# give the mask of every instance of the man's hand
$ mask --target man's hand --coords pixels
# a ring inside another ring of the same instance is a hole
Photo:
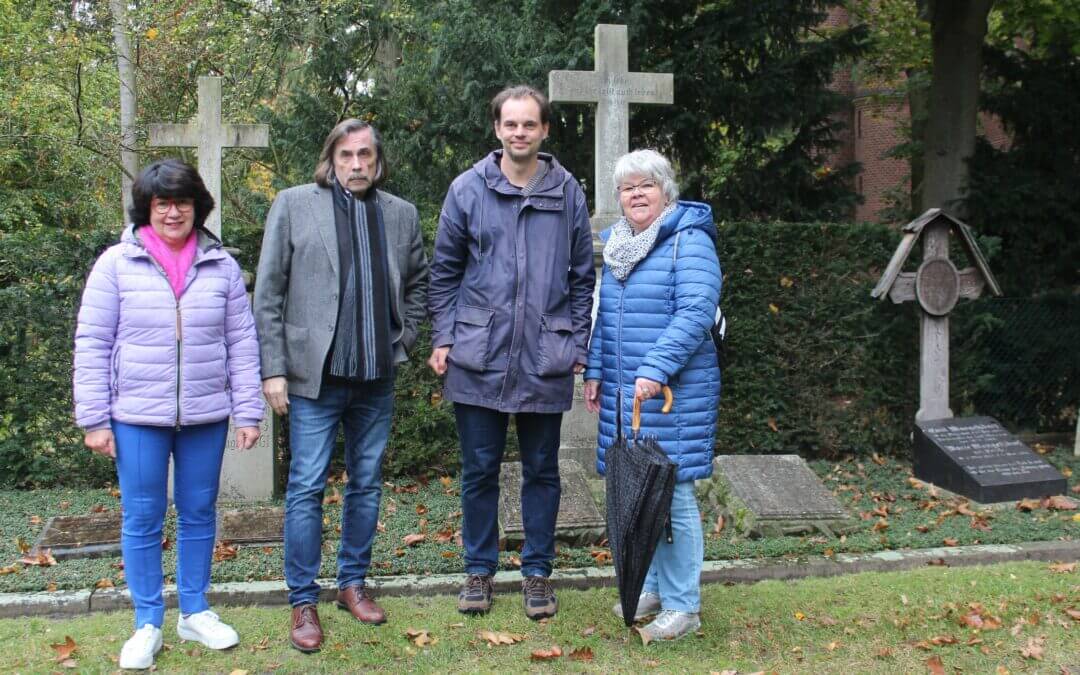
[[[661,392],[663,386],[659,383],[645,378],[638,377],[635,381],[635,397],[643,401],[647,400],[655,396]]]
[[[600,409],[599,395],[600,391],[600,380],[586,380],[584,384],[584,398],[586,410],[591,413],[598,413]]]
[[[116,458],[114,436],[112,430],[107,428],[93,431],[86,433],[84,439],[84,444],[94,452],[114,459]]]
[[[287,414],[289,402],[287,392],[288,387],[286,378],[281,376],[268,378],[263,381],[263,392],[275,413],[279,415],[283,415]]]
[[[433,349],[427,363],[435,373],[440,376],[444,375],[447,369],[446,361],[447,355],[450,350],[450,346],[444,347],[437,347]]]
[[[236,429],[236,445],[239,450],[244,450],[251,449],[260,436],[260,431],[258,427],[240,427]]]
[[[576,363],[573,369],[573,374],[579,374],[583,373],[586,368],[586,365],[582,363]]]

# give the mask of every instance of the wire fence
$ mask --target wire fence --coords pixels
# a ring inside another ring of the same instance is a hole
[[[974,302],[959,304],[953,315],[951,351],[951,387],[954,412],[958,415],[990,415],[1014,432],[1045,433],[1075,431],[1080,404],[1080,296],[1062,292],[1031,298],[984,298]]]

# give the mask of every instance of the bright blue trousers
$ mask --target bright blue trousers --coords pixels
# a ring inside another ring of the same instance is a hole
[[[177,560],[176,579],[180,610],[184,615],[209,609],[204,595],[209,587],[216,526],[216,504],[222,460],[228,425],[227,421],[176,428],[125,424],[112,420],[116,449],[116,463],[123,507],[121,541],[126,580],[135,610],[136,630],[148,623],[158,627],[163,625],[165,608],[163,599],[162,534],[167,505],[167,480],[170,455],[174,463],[174,502],[177,513]]]

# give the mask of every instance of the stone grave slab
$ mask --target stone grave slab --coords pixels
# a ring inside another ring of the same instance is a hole
[[[118,510],[84,515],[71,515],[55,516],[49,519],[34,545],[34,550],[50,549],[52,554],[57,560],[113,556],[120,554],[121,522],[121,514]]]
[[[604,538],[606,524],[592,497],[583,467],[579,462],[569,459],[559,461],[559,467],[562,487],[559,512],[557,516],[555,537],[557,542],[573,546],[595,545]],[[519,462],[507,462],[502,464],[499,481],[500,489],[498,521],[500,526],[500,544],[504,549],[524,542],[524,528],[521,509],[521,466]]]
[[[801,535],[817,531],[831,536],[853,530],[858,525],[799,455],[723,455],[714,458],[714,473],[711,479],[700,481],[697,490],[700,499],[715,511],[719,511],[737,531],[753,536]]]
[[[259,508],[229,509],[220,511],[218,517],[217,540],[243,545],[261,545],[282,543],[284,535],[284,507],[263,507]]]
[[[984,504],[1061,494],[1067,492],[1067,480],[1058,470],[1028,447],[991,417],[979,416],[916,422],[913,467],[917,478]]]

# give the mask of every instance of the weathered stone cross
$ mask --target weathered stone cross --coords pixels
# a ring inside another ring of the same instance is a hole
[[[549,76],[549,95],[552,102],[597,103],[595,139],[595,213],[592,220],[594,232],[603,229],[619,218],[621,211],[614,192],[613,173],[615,161],[629,150],[629,104],[673,104],[673,74],[629,73],[627,26],[598,24],[594,32],[595,71],[550,71]]]
[[[198,80],[198,116],[193,124],[150,124],[149,129],[149,146],[197,147],[198,157],[198,170],[217,206],[207,219],[205,227],[221,238],[221,167],[222,149],[226,147],[267,147],[269,143],[269,126],[265,124],[223,124],[221,118],[221,77],[200,76]]]

